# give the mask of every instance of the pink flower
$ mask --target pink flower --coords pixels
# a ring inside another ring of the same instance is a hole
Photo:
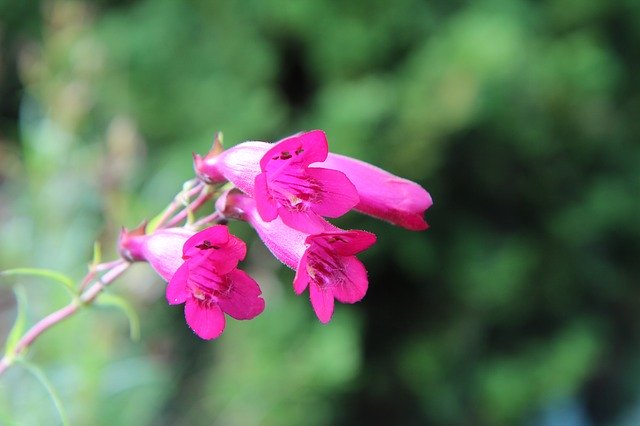
[[[365,296],[368,286],[367,272],[363,265],[355,256],[359,252],[363,251],[375,243],[376,239],[375,235],[364,231],[357,230],[344,231],[329,232],[308,236],[305,242],[307,246],[306,250],[298,265],[294,281],[294,291],[300,295],[308,286],[312,306],[319,320],[324,323],[330,322],[334,309],[334,299],[344,303],[354,303],[359,301]]]
[[[153,268],[165,281],[169,281],[176,271],[183,263],[181,250],[183,245],[195,232],[181,228],[170,228],[158,230],[150,234],[145,234],[146,222],[141,225],[130,231],[123,228],[120,235],[119,244],[119,250],[122,257],[130,261],[147,261]]]
[[[339,217],[353,208],[358,202],[358,195],[355,187],[341,171],[322,168],[320,164],[310,169],[309,164],[325,161],[328,153],[328,146],[325,134],[321,131],[314,131],[284,139],[275,144],[267,144],[263,142],[246,142],[226,151],[219,152],[219,145],[214,144],[212,150],[206,157],[194,156],[194,166],[199,176],[205,181],[214,183],[229,180],[242,190],[256,199],[258,211],[264,221],[270,222],[279,216],[287,225],[299,230],[309,232],[320,232],[324,226],[321,216],[330,217]]]
[[[423,187],[416,183],[394,175],[370,164],[348,157],[331,153],[325,156],[326,138],[322,131],[317,130],[298,134],[273,144],[262,142],[244,142],[221,153],[219,145],[215,145],[206,157],[194,156],[195,169],[204,180],[210,182],[230,181],[245,193],[256,198],[261,217],[267,221],[276,214],[281,216],[286,223],[303,231],[319,232],[319,222],[314,215],[333,217],[341,215],[349,203],[344,200],[335,207],[334,215],[322,211],[326,206],[320,207],[302,199],[313,199],[313,195],[322,194],[323,201],[339,200],[340,189],[336,183],[327,186],[326,192],[314,190],[314,185],[296,186],[300,181],[307,183],[311,182],[310,176],[317,174],[313,170],[330,170],[342,172],[350,182],[347,197],[352,201],[351,186],[355,186],[359,201],[353,208],[361,212],[412,230],[425,230],[428,226],[423,217],[425,212],[432,204],[431,196]],[[298,148],[308,149],[304,162],[294,154]],[[289,166],[280,172],[277,165],[282,162],[282,153]],[[302,190],[302,198],[294,191],[287,191],[292,187]],[[306,209],[304,214],[295,213],[295,208]],[[293,170],[293,176],[279,174]],[[301,222],[308,218],[310,225]]]
[[[312,306],[319,320],[324,323],[330,322],[334,309],[334,299],[344,303],[356,303],[364,297],[368,287],[368,280],[365,268],[355,255],[371,246],[376,240],[375,235],[364,231],[356,230],[344,231],[324,221],[322,233],[311,234],[291,228],[278,218],[270,222],[264,221],[258,211],[253,198],[237,193],[232,193],[220,198],[217,207],[226,214],[249,222],[275,257],[291,268],[297,271],[294,281],[294,292],[301,295],[308,286]]]
[[[433,203],[430,194],[421,186],[414,182],[394,175],[368,163],[348,157],[336,154],[329,154],[327,159],[321,164],[324,167],[342,170],[357,189],[360,202],[355,206],[356,210],[411,230],[418,231],[427,229],[428,225],[423,217],[425,212]]]
[[[264,221],[269,222],[279,216],[285,224],[302,231],[315,232],[321,231],[323,227],[321,216],[338,217],[352,209],[358,202],[357,190],[342,172],[319,167],[309,168],[310,164],[324,161],[328,153],[328,146],[325,134],[319,130],[298,136],[293,136],[276,143],[260,160],[261,173],[255,177],[255,196],[258,212]]]
[[[246,246],[243,241],[229,233],[226,226],[218,225],[206,229],[194,235],[185,242],[182,250],[184,262],[177,270],[169,282],[166,291],[166,298],[170,304],[185,304],[185,317],[188,325],[200,337],[207,340],[219,337],[225,328],[225,318],[224,313],[238,320],[252,319],[263,311],[265,306],[264,300],[260,297],[261,291],[257,283],[244,271],[237,269],[238,262],[245,258]]]

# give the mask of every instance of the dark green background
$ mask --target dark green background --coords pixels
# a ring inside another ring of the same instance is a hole
[[[110,308],[91,309],[50,332],[35,344],[28,357],[42,368],[58,391],[72,424],[235,425],[365,424],[440,425],[631,425],[640,423],[640,2],[630,0],[324,1],[178,1],[0,1],[0,267],[45,266],[82,278],[95,240],[102,242],[106,259],[114,258],[118,229],[154,216],[192,175],[191,152],[206,153],[215,131],[223,130],[227,147],[245,140],[275,140],[301,130],[324,129],[332,151],[357,157],[418,182],[430,191],[436,204],[425,215],[432,228],[418,234],[352,213],[338,222],[341,226],[375,231],[379,242],[361,258],[369,269],[370,289],[362,304],[338,307],[332,323],[323,327],[314,317],[306,296],[296,298],[291,289],[292,272],[279,269],[245,225],[235,224],[232,229],[250,242],[246,266],[262,283],[268,309],[251,322],[230,322],[222,338],[213,342],[199,342],[185,326],[180,308],[165,305],[162,282],[144,265],[134,267],[111,291],[132,301],[142,320],[142,339],[131,343],[122,313]],[[0,378],[0,424],[56,424],[57,414],[43,389],[19,366]],[[11,281],[26,288],[30,323],[66,303],[65,293],[47,283],[23,279]],[[11,286],[0,287],[0,330],[5,336],[15,315]]]

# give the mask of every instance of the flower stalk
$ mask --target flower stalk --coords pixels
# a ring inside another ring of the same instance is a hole
[[[112,261],[91,265],[87,274],[83,277],[78,288],[78,295],[72,299],[70,303],[44,317],[31,327],[18,341],[11,351],[7,352],[0,360],[0,376],[44,333],[51,328],[76,314],[83,307],[92,305],[98,296],[130,267],[133,260],[121,255],[118,259]],[[161,230],[173,227],[191,216],[211,199],[213,195],[212,187],[197,179],[192,179],[184,184],[183,189],[164,210],[157,223],[156,230]],[[213,222],[217,216],[213,214],[199,220],[198,225]],[[191,228],[190,223],[184,223],[185,233],[187,228]]]
[[[98,295],[110,284],[124,272],[127,270],[131,263],[123,259],[116,262],[109,262],[111,268],[104,273],[105,274],[93,280],[91,285],[78,297],[73,299],[69,304],[43,318],[30,328],[17,343],[13,350],[0,359],[0,376],[10,367],[17,357],[21,355],[36,339],[46,331],[55,325],[72,316],[83,306],[92,304]]]

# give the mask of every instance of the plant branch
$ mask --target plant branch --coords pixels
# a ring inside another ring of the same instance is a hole
[[[125,271],[130,265],[130,263],[121,258],[119,262],[111,263],[112,267],[103,275],[95,279],[92,285],[77,298],[67,305],[43,318],[29,329],[18,342],[12,352],[7,354],[0,360],[0,376],[11,365],[15,358],[21,354],[26,349],[44,332],[55,325],[75,314],[83,305],[90,305],[103,290],[107,286]]]

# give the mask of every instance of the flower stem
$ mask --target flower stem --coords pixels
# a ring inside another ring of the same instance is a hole
[[[211,199],[213,195],[209,186],[205,185],[200,187],[200,192],[195,200],[178,213],[172,218],[168,221],[161,227],[166,228],[175,226],[190,215],[197,211],[201,207],[209,200]]]
[[[224,219],[224,215],[217,211],[216,212],[201,218],[192,224],[194,228],[197,229],[202,226],[207,225],[218,223],[222,220]]]
[[[131,263],[123,258],[114,261],[93,265],[81,282],[79,288],[80,294],[67,305],[41,319],[26,332],[11,351],[5,354],[0,360],[0,376],[10,367],[16,358],[26,350],[43,333],[55,325],[72,316],[82,307],[86,305],[91,305],[103,290],[129,267]],[[192,179],[184,184],[182,192],[175,196],[172,202],[167,206],[158,222],[156,229],[172,227],[187,219],[213,197],[215,190],[198,179]],[[196,225],[206,224],[220,219],[218,212],[196,221]],[[175,213],[181,206],[186,206],[181,210]]]
[[[184,205],[184,200],[188,200],[196,194],[201,191],[204,184],[199,179],[193,179],[184,183],[184,186],[185,190],[184,190],[174,197],[174,199],[165,209],[161,218],[159,219],[157,227],[160,228],[167,227],[166,222],[170,220],[175,211],[181,206]]]
[[[26,332],[16,345],[14,349],[0,360],[0,376],[12,364],[13,360],[32,344],[41,334],[50,328],[75,314],[82,306],[92,304],[101,291],[125,271],[130,265],[130,263],[121,258],[118,262],[111,263],[111,268],[103,275],[95,279],[92,285],[77,298],[64,307],[50,314],[39,321]]]

